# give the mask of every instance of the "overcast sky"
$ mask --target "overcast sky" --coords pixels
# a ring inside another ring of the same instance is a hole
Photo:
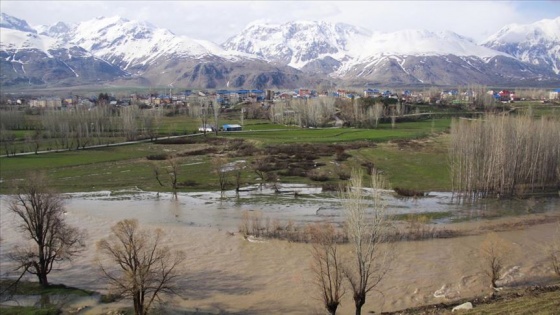
[[[93,19],[100,16],[112,16],[116,15],[132,20],[145,20],[158,27],[166,28],[177,34],[184,35],[197,39],[205,39],[220,44],[230,37],[240,32],[250,23],[256,20],[273,23],[281,23],[297,20],[321,20],[329,22],[341,22],[363,27],[372,31],[393,31],[407,29],[424,29],[432,31],[449,30],[478,41],[483,40],[504,26],[511,23],[526,24],[547,18],[555,18],[560,16],[560,0],[534,1],[363,1],[43,1],[1,0],[0,11],[25,20],[32,26],[42,24],[50,25],[62,21],[72,23]]]

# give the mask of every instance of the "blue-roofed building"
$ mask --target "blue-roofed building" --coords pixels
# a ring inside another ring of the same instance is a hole
[[[377,89],[373,89],[369,88],[365,90],[364,91],[364,97],[377,97],[381,96],[381,92]]]
[[[552,100],[556,100],[560,99],[560,89],[556,89],[552,91],[549,94],[549,99]]]
[[[242,130],[242,126],[238,124],[225,124],[222,126],[222,130],[225,131],[240,131]]]

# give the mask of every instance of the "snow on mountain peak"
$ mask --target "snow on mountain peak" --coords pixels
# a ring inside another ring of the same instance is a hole
[[[49,51],[59,49],[68,49],[70,46],[62,40],[43,34],[39,34],[36,30],[30,27],[28,23],[24,20],[19,19],[6,14],[2,13],[0,17],[0,26],[2,29],[0,32],[0,49],[7,51],[15,51],[28,49],[41,51],[49,57],[53,57]]]
[[[37,33],[34,29],[30,27],[26,21],[12,16],[5,13],[0,13],[0,28],[3,28],[17,30],[25,32],[33,33]]]
[[[118,16],[108,17],[102,17],[79,23],[70,36],[73,43],[91,51],[97,56],[110,62],[119,64],[125,69],[137,66],[145,66],[164,56],[190,57],[199,58],[216,55],[226,58],[235,58],[235,54],[226,52],[219,46],[206,41],[192,39],[185,36],[178,36],[166,29],[158,28],[147,22],[124,19]]]
[[[239,34],[226,41],[222,46],[229,51],[239,51],[260,56],[268,60],[281,62],[296,68],[301,68],[309,62],[326,57],[331,57],[338,60],[346,58],[357,45],[370,35],[369,31],[341,23],[336,24],[319,21],[297,21],[280,24],[272,24],[260,22],[250,24]]]
[[[481,45],[505,52],[515,57],[520,60],[536,65],[551,68],[556,74],[560,74],[560,17],[553,19],[544,19],[531,24],[522,25],[518,24],[507,25],[484,41]]]
[[[557,42],[560,42],[560,17],[553,19],[543,19],[531,24],[512,24],[505,26],[482,43],[483,45],[487,45],[493,42],[510,43],[532,42],[545,40]]]
[[[471,56],[482,58],[487,58],[505,54],[476,44],[471,40],[450,31],[434,32],[426,30],[413,30],[409,29],[387,33],[375,33],[365,46],[365,50],[359,59],[365,59],[372,56],[395,55],[421,55],[425,56],[429,55],[433,56],[444,55]]]

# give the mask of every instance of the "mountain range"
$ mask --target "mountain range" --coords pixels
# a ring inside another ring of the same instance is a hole
[[[62,22],[56,24],[31,27],[27,21],[2,13],[0,17],[0,84],[4,87],[48,87],[109,84],[126,86],[206,88],[284,88],[363,85],[368,84],[391,86],[456,85],[472,84],[530,86],[560,84],[560,17],[552,20],[542,20],[532,24],[506,26],[480,43],[452,32],[433,32],[425,30],[405,30],[387,33],[377,32],[346,24],[317,21],[298,21],[281,24],[252,23],[241,32],[220,45],[207,41],[182,36],[142,21],[133,21],[117,17],[102,17],[72,25]]]

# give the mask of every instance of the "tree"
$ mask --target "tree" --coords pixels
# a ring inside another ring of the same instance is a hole
[[[212,168],[212,172],[217,175],[219,187],[222,194],[223,195],[229,183],[227,165],[229,160],[225,157],[220,156],[216,156],[211,160]]]
[[[0,126],[0,141],[3,145],[5,152],[5,153],[8,158],[11,154],[15,156],[16,152],[16,148],[15,143],[16,137],[14,132],[13,131],[4,129],[3,124],[1,128]]]
[[[220,109],[220,105],[218,102],[217,97],[215,101],[212,105],[212,102],[210,102],[210,106],[212,106],[214,116],[214,120],[215,132],[216,136],[218,135],[219,127],[219,119]]]
[[[169,247],[162,244],[164,233],[159,228],[152,231],[140,229],[137,219],[128,219],[119,222],[112,227],[110,237],[100,240],[97,245],[97,251],[108,258],[114,266],[118,266],[117,270],[111,270],[100,261],[99,265],[102,273],[108,280],[112,290],[117,296],[132,297],[135,314],[140,315],[148,314],[153,302],[160,299],[163,294],[175,292],[176,288],[175,282],[179,276],[178,270],[185,258],[182,251],[172,251]]]
[[[551,243],[548,247],[547,249],[547,253],[551,261],[553,269],[556,274],[556,275],[560,276],[560,222],[559,222]]]
[[[365,304],[367,294],[379,284],[389,270],[391,261],[394,257],[394,252],[387,243],[391,227],[386,212],[386,207],[381,198],[380,189],[384,187],[383,181],[379,174],[374,173],[370,176],[372,180],[371,213],[367,211],[368,205],[366,201],[362,184],[362,172],[355,169],[352,173],[349,185],[341,194],[343,206],[346,214],[346,233],[352,247],[350,261],[344,269],[344,273],[350,284],[352,290],[356,315],[361,314],[361,308]]]
[[[173,190],[173,194],[175,198],[177,198],[178,180],[180,169],[179,161],[176,157],[172,157],[167,160],[169,165],[169,166],[165,171],[169,177],[171,183],[171,187]],[[155,178],[162,188],[164,185],[161,178],[161,171],[157,164],[153,163],[152,168]]]
[[[337,234],[333,225],[325,222],[326,223],[316,223],[312,224],[308,227],[312,245],[311,253],[312,257],[311,268],[313,273],[315,285],[319,288],[322,301],[328,313],[334,315],[340,303],[341,299],[344,294],[344,290],[342,285],[344,277],[343,278],[342,258],[337,246]]]
[[[22,220],[18,226],[21,231],[33,244],[32,246],[18,248],[11,256],[18,264],[18,268],[36,275],[41,286],[49,286],[47,275],[51,272],[54,263],[72,259],[85,247],[84,242],[85,234],[76,228],[69,226],[64,220],[65,213],[62,196],[50,190],[47,181],[43,174],[29,176],[18,189],[18,193],[13,196],[8,208]]]
[[[481,267],[484,273],[489,279],[494,290],[498,288],[497,281],[501,279],[504,268],[512,252],[512,246],[494,232],[489,233],[480,246],[480,258]]]

